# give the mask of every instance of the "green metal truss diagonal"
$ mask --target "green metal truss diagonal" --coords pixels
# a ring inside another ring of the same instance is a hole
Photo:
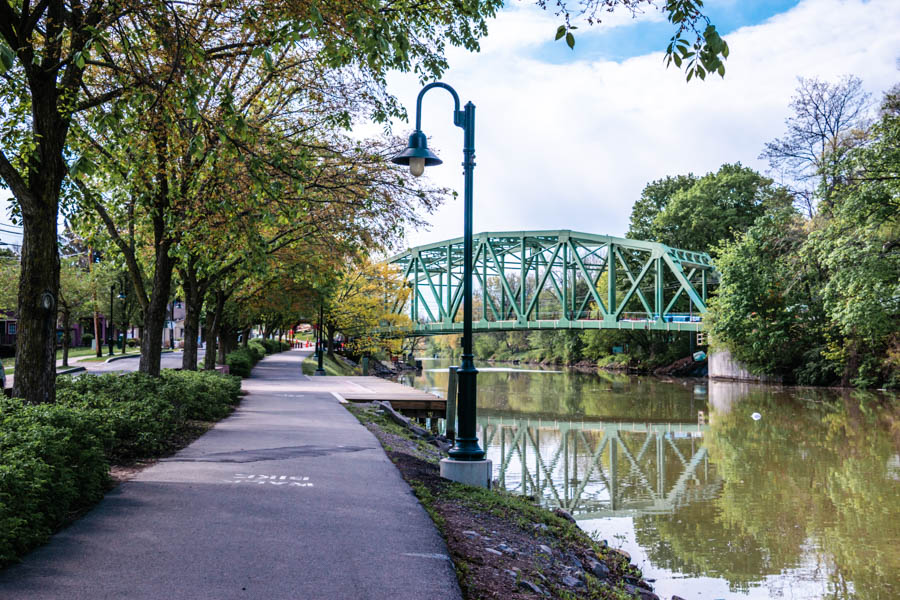
[[[675,248],[659,243],[563,230],[484,232],[474,236],[473,275],[473,313],[482,317],[473,324],[474,332],[543,329],[634,329],[674,331],[700,331],[705,313],[709,286],[717,284],[718,276],[707,253]],[[408,314],[413,326],[386,328],[380,333],[408,335],[461,333],[463,246],[461,237],[416,247],[387,260],[398,268],[411,291],[394,303],[393,312]],[[608,280],[601,282],[604,272]]]

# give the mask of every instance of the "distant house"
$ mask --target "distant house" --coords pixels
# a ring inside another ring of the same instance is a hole
[[[4,313],[0,312],[0,356],[12,356],[15,351],[16,339],[18,332],[18,325],[15,313]],[[92,333],[92,323],[80,323],[76,322],[71,325],[72,329],[71,334],[71,348],[83,345],[83,337],[84,333]],[[62,328],[58,327],[56,331],[57,339],[57,345],[61,347],[63,332]],[[99,322],[102,331],[105,336],[106,328],[106,324],[105,319],[101,314]]]
[[[6,356],[11,355],[15,347],[17,331],[17,320],[13,314],[4,313],[0,313],[0,355]]]

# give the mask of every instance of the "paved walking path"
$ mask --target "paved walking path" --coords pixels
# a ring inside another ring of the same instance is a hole
[[[243,384],[248,394],[236,412],[179,454],[163,461],[116,488],[89,513],[18,564],[0,573],[0,598],[90,600],[121,598],[163,600],[194,599],[454,599],[460,597],[453,566],[437,530],[374,438],[331,394],[343,385],[329,377],[307,378],[300,374],[300,363],[308,351],[289,351],[265,358]]]

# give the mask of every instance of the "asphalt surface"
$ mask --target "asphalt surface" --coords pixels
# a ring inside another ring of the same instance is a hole
[[[151,467],[109,493],[93,510],[13,567],[0,573],[0,598],[7,599],[267,599],[460,599],[455,573],[442,538],[376,440],[329,392],[336,386],[325,377],[307,378],[300,374],[300,361],[308,352],[292,351],[266,357],[243,383],[248,394],[236,412],[178,454]]]
[[[140,355],[136,354],[123,358],[119,358],[111,362],[99,362],[83,360],[94,356],[84,356],[69,358],[69,367],[84,367],[85,371],[72,373],[76,377],[85,372],[100,374],[104,373],[137,371],[139,367]],[[179,351],[161,353],[161,369],[181,369],[183,352]],[[14,373],[6,376],[6,388],[12,388],[14,381]],[[201,348],[198,352],[198,361],[202,360],[205,355],[205,350]],[[9,366],[13,363],[13,358],[7,358],[5,364]],[[57,368],[61,367],[61,360],[57,360]]]
[[[111,362],[83,362],[85,361],[74,362],[70,361],[71,366],[84,366],[88,373],[100,373],[137,371],[139,366],[140,358],[139,353],[125,358],[121,358]],[[161,368],[166,369],[180,369],[182,365],[183,352],[179,350],[172,352],[166,352],[161,355]],[[203,359],[206,350],[198,349],[198,361]]]

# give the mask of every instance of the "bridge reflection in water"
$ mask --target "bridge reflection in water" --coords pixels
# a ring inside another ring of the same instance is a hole
[[[478,418],[479,436],[494,464],[494,476],[502,488],[512,492],[534,496],[548,506],[563,508],[578,519],[585,519],[670,513],[683,504],[715,497],[721,486],[721,480],[710,472],[707,451],[701,440],[709,426],[696,423],[659,423],[563,421],[493,416],[483,416]]]

